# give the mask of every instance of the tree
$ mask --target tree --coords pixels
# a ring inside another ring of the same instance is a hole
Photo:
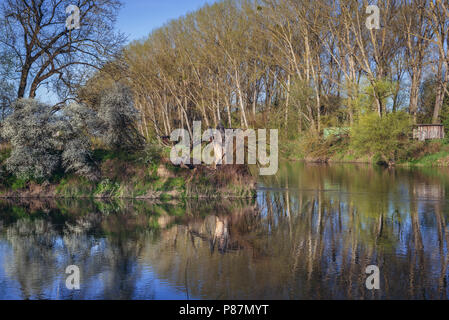
[[[351,143],[354,149],[362,153],[367,153],[379,158],[379,160],[388,163],[393,163],[406,153],[406,147],[409,141],[409,136],[411,129],[412,119],[407,113],[401,111],[388,114],[381,118],[372,111],[361,116],[359,120],[354,126],[351,132]]]
[[[430,1],[429,6],[426,7],[426,11],[429,18],[433,34],[433,38],[427,39],[434,44],[435,49],[438,53],[438,60],[433,67],[433,70],[436,74],[438,83],[435,103],[433,115],[432,119],[432,123],[440,123],[440,114],[442,110],[445,97],[448,93],[447,90],[449,83],[449,49],[447,44],[449,43],[449,9],[445,1],[439,0],[434,1]]]
[[[89,71],[102,66],[106,61],[120,50],[124,40],[123,36],[114,32],[114,24],[120,4],[120,0],[4,0],[0,8],[0,52],[6,52],[12,57],[18,75],[17,82],[17,98],[36,97],[37,90],[43,85],[51,86],[62,98],[68,98],[84,80]],[[66,29],[66,22],[67,18],[66,9],[70,5],[76,5],[80,11],[80,28],[71,30]]]
[[[13,57],[8,51],[4,50],[0,46],[0,120],[3,120],[6,116],[10,114],[11,110],[10,105],[15,100],[16,96],[14,82],[12,81],[14,73]],[[2,23],[0,19],[0,25]]]
[[[0,80],[0,120],[4,120],[12,111],[10,107],[12,102],[13,102],[13,97],[15,96],[14,89],[13,85],[9,82]]]
[[[193,121],[200,120],[208,127],[214,127],[219,122],[226,122],[230,127],[239,123],[243,127],[283,126],[300,133],[309,131],[318,136],[327,125],[353,126],[359,115],[357,108],[361,100],[372,103],[367,109],[375,109],[379,117],[405,109],[416,119],[420,119],[419,89],[430,72],[436,73],[439,84],[432,111],[438,120],[447,91],[447,44],[448,6],[444,0],[389,0],[377,2],[380,9],[380,30],[368,29],[365,23],[369,16],[365,11],[372,1],[340,0],[313,1],[297,0],[227,0],[208,5],[153,32],[146,40],[133,43],[124,50],[120,80],[114,75],[113,80],[125,83],[133,91],[135,107],[141,112],[140,133],[148,137],[169,135],[173,128],[183,128],[191,132]],[[100,76],[93,78],[90,88],[103,87],[102,82],[111,81]],[[364,83],[373,89],[366,92]],[[111,66],[106,66],[103,71],[107,72]]]
[[[405,55],[408,72],[411,79],[409,109],[411,114],[416,122],[418,110],[420,84],[422,80],[422,76],[424,69],[424,65],[425,61],[428,56],[430,44],[428,40],[432,37],[432,29],[430,24],[428,23],[425,9],[429,4],[427,0],[415,0],[410,5],[406,4],[405,8],[401,12],[402,24],[406,31],[406,48]]]

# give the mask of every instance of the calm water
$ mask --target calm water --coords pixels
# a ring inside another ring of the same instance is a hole
[[[375,168],[370,166],[345,165],[319,166],[292,163],[282,165],[278,176],[262,179],[259,184],[258,196],[256,201],[196,202],[158,204],[140,201],[109,203],[82,201],[56,201],[0,202],[0,299],[388,299],[448,299],[449,183],[449,169],[416,170]],[[81,272],[81,291],[68,291],[65,286],[65,268],[70,265],[78,265]],[[378,265],[381,271],[381,291],[367,291],[365,268],[369,265]]]

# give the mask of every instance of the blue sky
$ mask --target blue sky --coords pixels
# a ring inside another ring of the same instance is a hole
[[[216,2],[213,0],[123,0],[123,6],[119,15],[117,23],[117,28],[129,36],[129,40],[136,40],[144,38],[153,30],[163,25],[170,20],[174,19],[196,10],[205,4]]]

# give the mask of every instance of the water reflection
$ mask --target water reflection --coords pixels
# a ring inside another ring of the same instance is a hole
[[[311,299],[448,299],[448,246],[449,238],[447,200],[449,170],[430,170],[386,169],[354,165],[316,166],[284,163],[277,177],[267,177],[260,181],[258,196],[255,201],[152,203],[136,201],[117,203],[106,203],[90,201],[50,201],[4,202],[0,204],[0,299]],[[65,288],[65,268],[69,265],[79,265],[81,272],[81,291],[70,291]],[[381,291],[370,291],[365,288],[366,266],[378,265],[381,271]]]

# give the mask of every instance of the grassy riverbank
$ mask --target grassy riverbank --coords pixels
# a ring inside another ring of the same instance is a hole
[[[332,127],[325,127],[318,131],[314,130],[306,132],[282,136],[281,149],[282,156],[287,159],[304,160],[308,162],[319,162],[324,163],[337,162],[370,163],[392,166],[397,165],[422,166],[449,166],[449,138],[423,141],[419,141],[414,138],[415,121],[405,111],[397,111],[386,114],[382,117],[372,112],[367,112],[359,116],[357,120],[350,124]],[[449,121],[444,123],[443,128],[448,136]]]
[[[94,152],[94,159],[98,167],[100,178],[95,182],[79,176],[61,172],[44,181],[34,180],[22,180],[8,173],[5,166],[5,162],[10,152],[7,148],[1,152],[0,198],[82,198],[115,199],[127,198],[138,199],[159,199],[163,200],[191,198],[250,198],[254,197],[256,185],[255,180],[246,166],[226,166],[220,167],[216,170],[205,166],[200,166],[192,170],[173,166],[165,157],[153,156],[149,158],[141,153],[129,154],[98,150]]]
[[[305,138],[300,138],[295,141],[288,141],[282,144],[280,149],[282,158],[289,160],[296,160],[314,163],[358,163],[381,164],[389,164],[381,154],[373,152],[366,152],[359,150],[352,145],[349,137],[339,137],[327,139],[315,138],[312,142],[309,136]],[[449,167],[449,143],[445,140],[436,140],[424,142],[414,141],[404,145],[395,152],[395,160],[390,162],[391,165],[427,167]]]

